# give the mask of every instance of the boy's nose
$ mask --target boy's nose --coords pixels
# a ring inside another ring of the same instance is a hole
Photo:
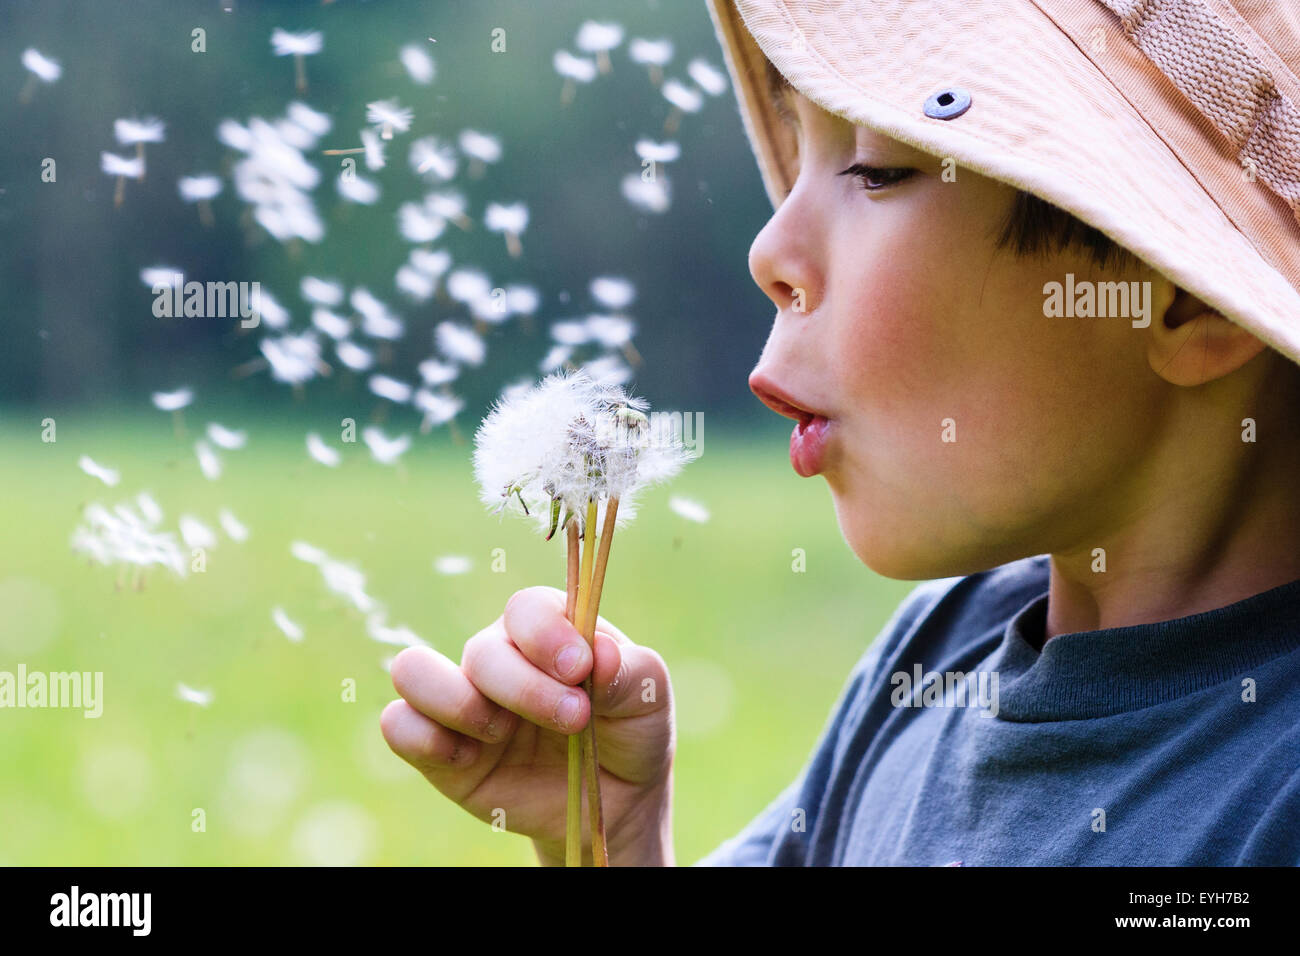
[[[751,244],[748,260],[751,277],[781,312],[806,313],[815,309],[820,284],[819,244],[816,240],[818,229],[815,217],[805,204],[800,203],[800,190],[797,186],[776,211]]]

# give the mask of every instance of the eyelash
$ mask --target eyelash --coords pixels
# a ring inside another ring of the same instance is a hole
[[[879,191],[908,179],[916,170],[912,168],[878,168],[859,163],[855,163],[843,171],[839,175],[853,174],[862,184],[864,189],[869,192]],[[869,180],[884,181],[874,186],[868,184]]]

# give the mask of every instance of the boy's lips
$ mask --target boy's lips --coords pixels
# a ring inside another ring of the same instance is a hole
[[[749,383],[751,389],[762,402],[782,416],[793,419],[797,423],[791,434],[790,447],[791,462],[797,473],[804,477],[814,476],[822,470],[828,439],[830,435],[830,417],[797,400],[762,376],[751,376]]]

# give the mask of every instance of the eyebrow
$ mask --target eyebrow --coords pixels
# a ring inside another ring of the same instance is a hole
[[[796,129],[799,124],[798,112],[789,105],[788,97],[793,91],[793,86],[788,80],[773,64],[770,60],[765,59],[765,68],[769,100],[773,109],[786,125]]]

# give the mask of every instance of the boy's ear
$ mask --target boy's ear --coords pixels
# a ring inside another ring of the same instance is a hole
[[[1152,369],[1172,385],[1194,386],[1218,379],[1235,371],[1265,348],[1265,343],[1243,327],[1229,321],[1197,297],[1175,286],[1173,300],[1163,312],[1162,321],[1152,322],[1149,329],[1148,359]]]

